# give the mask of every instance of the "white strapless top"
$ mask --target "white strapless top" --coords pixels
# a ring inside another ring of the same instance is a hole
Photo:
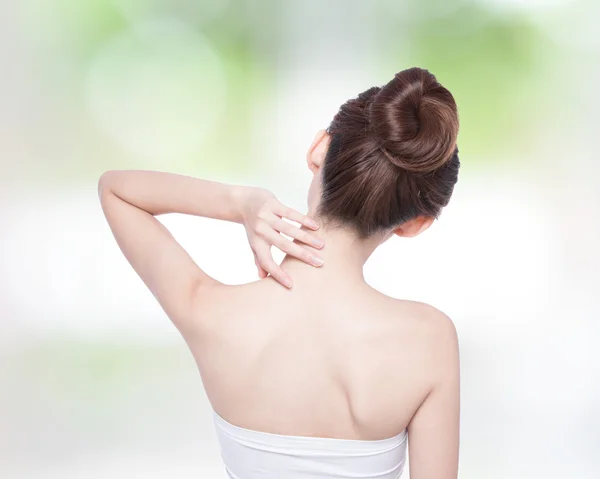
[[[398,479],[403,471],[406,458],[407,431],[405,430],[396,436],[380,440],[361,440],[283,435],[256,431],[236,426],[226,421],[213,410],[217,436],[221,449],[221,454],[229,479],[263,479],[267,478],[288,479],[323,479],[327,478],[344,479]]]

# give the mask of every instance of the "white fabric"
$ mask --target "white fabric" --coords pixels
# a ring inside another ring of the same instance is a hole
[[[213,410],[217,436],[221,449],[221,454],[229,479],[256,479],[260,478],[295,479],[329,478],[344,479],[398,479],[403,471],[406,458],[407,431],[405,430],[396,436],[381,440],[358,440],[282,435],[257,431],[239,427],[227,422]]]

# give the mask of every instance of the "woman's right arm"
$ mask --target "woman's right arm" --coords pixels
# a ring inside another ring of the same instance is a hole
[[[456,479],[458,474],[459,438],[460,392],[459,354],[456,330],[451,320],[441,312],[435,321],[433,337],[430,346],[433,355],[434,383],[429,393],[413,417],[408,427],[409,455],[410,479]]]
[[[148,287],[179,330],[194,328],[197,318],[199,301],[211,292],[212,286],[222,284],[202,270],[155,216],[175,212],[240,223],[245,226],[257,264],[264,277],[267,272],[284,284],[288,277],[272,259],[270,247],[274,245],[287,253],[309,263],[313,254],[306,248],[285,238],[281,233],[307,243],[320,238],[287,222],[284,217],[313,229],[310,218],[281,204],[272,193],[260,188],[238,186],[163,172],[122,170],[105,172],[99,180],[98,190],[102,208],[119,247],[133,268]]]

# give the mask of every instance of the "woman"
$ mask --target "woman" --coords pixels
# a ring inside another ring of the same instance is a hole
[[[165,173],[142,171],[109,171],[100,178],[99,193],[106,218],[123,253],[185,339],[197,363],[213,411],[214,421],[229,478],[398,478],[402,473],[408,448],[411,479],[453,479],[457,478],[459,427],[459,363],[456,331],[450,319],[437,309],[422,303],[392,298],[372,289],[363,278],[363,266],[376,247],[394,235],[411,238],[427,229],[450,199],[459,169],[457,108],[453,97],[428,71],[416,68],[400,72],[384,87],[373,87],[343,105],[327,130],[319,131],[308,151],[307,164],[314,175],[308,194],[307,216],[282,205],[271,193],[261,188],[235,186]],[[226,285],[204,273],[154,216],[175,212],[237,222],[245,227],[261,279],[246,285]],[[287,254],[279,267],[271,258],[270,247],[276,246]]]

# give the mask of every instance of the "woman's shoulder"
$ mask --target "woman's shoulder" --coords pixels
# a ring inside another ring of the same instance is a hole
[[[408,329],[412,332],[423,336],[431,340],[448,340],[456,337],[457,333],[454,323],[448,315],[439,309],[427,303],[419,301],[395,298],[377,291],[382,299],[387,317],[404,330]]]

